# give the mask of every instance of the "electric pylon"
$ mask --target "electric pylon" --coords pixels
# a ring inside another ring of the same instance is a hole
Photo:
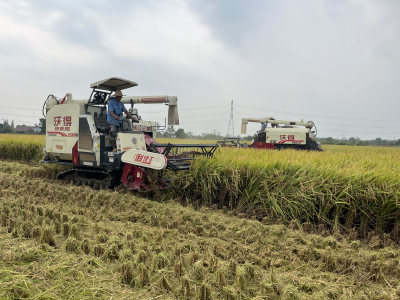
[[[234,129],[233,112],[233,101],[232,99],[231,104],[230,121],[229,121],[227,137],[234,137]]]

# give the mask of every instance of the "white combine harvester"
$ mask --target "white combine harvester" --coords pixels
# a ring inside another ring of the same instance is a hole
[[[92,92],[88,100],[77,100],[72,98],[72,94],[67,94],[62,100],[50,94],[45,103],[46,111],[46,139],[45,158],[41,163],[67,165],[72,167],[58,174],[58,179],[79,184],[91,186],[95,189],[112,187],[121,182],[130,189],[147,191],[168,188],[168,179],[163,179],[163,169],[169,169],[173,171],[187,170],[195,156],[202,156],[211,157],[218,146],[202,144],[159,144],[155,141],[157,128],[154,122],[142,120],[134,104],[165,104],[169,106],[168,113],[168,125],[179,125],[179,121],[176,96],[124,96],[120,102],[130,105],[129,113],[135,120],[124,117],[122,127],[117,133],[116,144],[117,152],[112,151],[113,147],[109,140],[110,130],[107,121],[107,105],[112,92],[138,86],[135,82],[116,77],[113,77],[91,84]]]
[[[270,117],[258,119],[256,118],[242,118],[241,133],[246,134],[248,122],[262,123],[261,130],[257,131],[253,138],[252,143],[248,148],[269,149],[285,149],[308,150],[322,151],[320,143],[316,141],[316,132],[311,130],[315,125],[312,121],[304,122],[298,122],[279,120]],[[269,123],[272,127],[267,127]]]

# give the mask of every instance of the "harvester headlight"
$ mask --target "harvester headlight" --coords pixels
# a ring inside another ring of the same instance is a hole
[[[133,137],[132,140],[132,141],[135,145],[137,142],[137,138]]]

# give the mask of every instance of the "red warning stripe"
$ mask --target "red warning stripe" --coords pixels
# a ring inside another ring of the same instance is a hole
[[[280,141],[277,143],[282,144],[286,142],[304,142],[304,140],[283,140],[285,141]]]
[[[66,136],[64,137],[68,136],[64,133],[62,132],[53,132],[47,131],[47,134],[60,134],[62,136]]]

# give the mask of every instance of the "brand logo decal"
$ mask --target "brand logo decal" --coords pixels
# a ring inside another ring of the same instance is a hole
[[[146,155],[140,154],[136,154],[133,156],[133,160],[136,162],[138,162],[150,165],[151,164],[153,159],[154,159],[154,157]]]

